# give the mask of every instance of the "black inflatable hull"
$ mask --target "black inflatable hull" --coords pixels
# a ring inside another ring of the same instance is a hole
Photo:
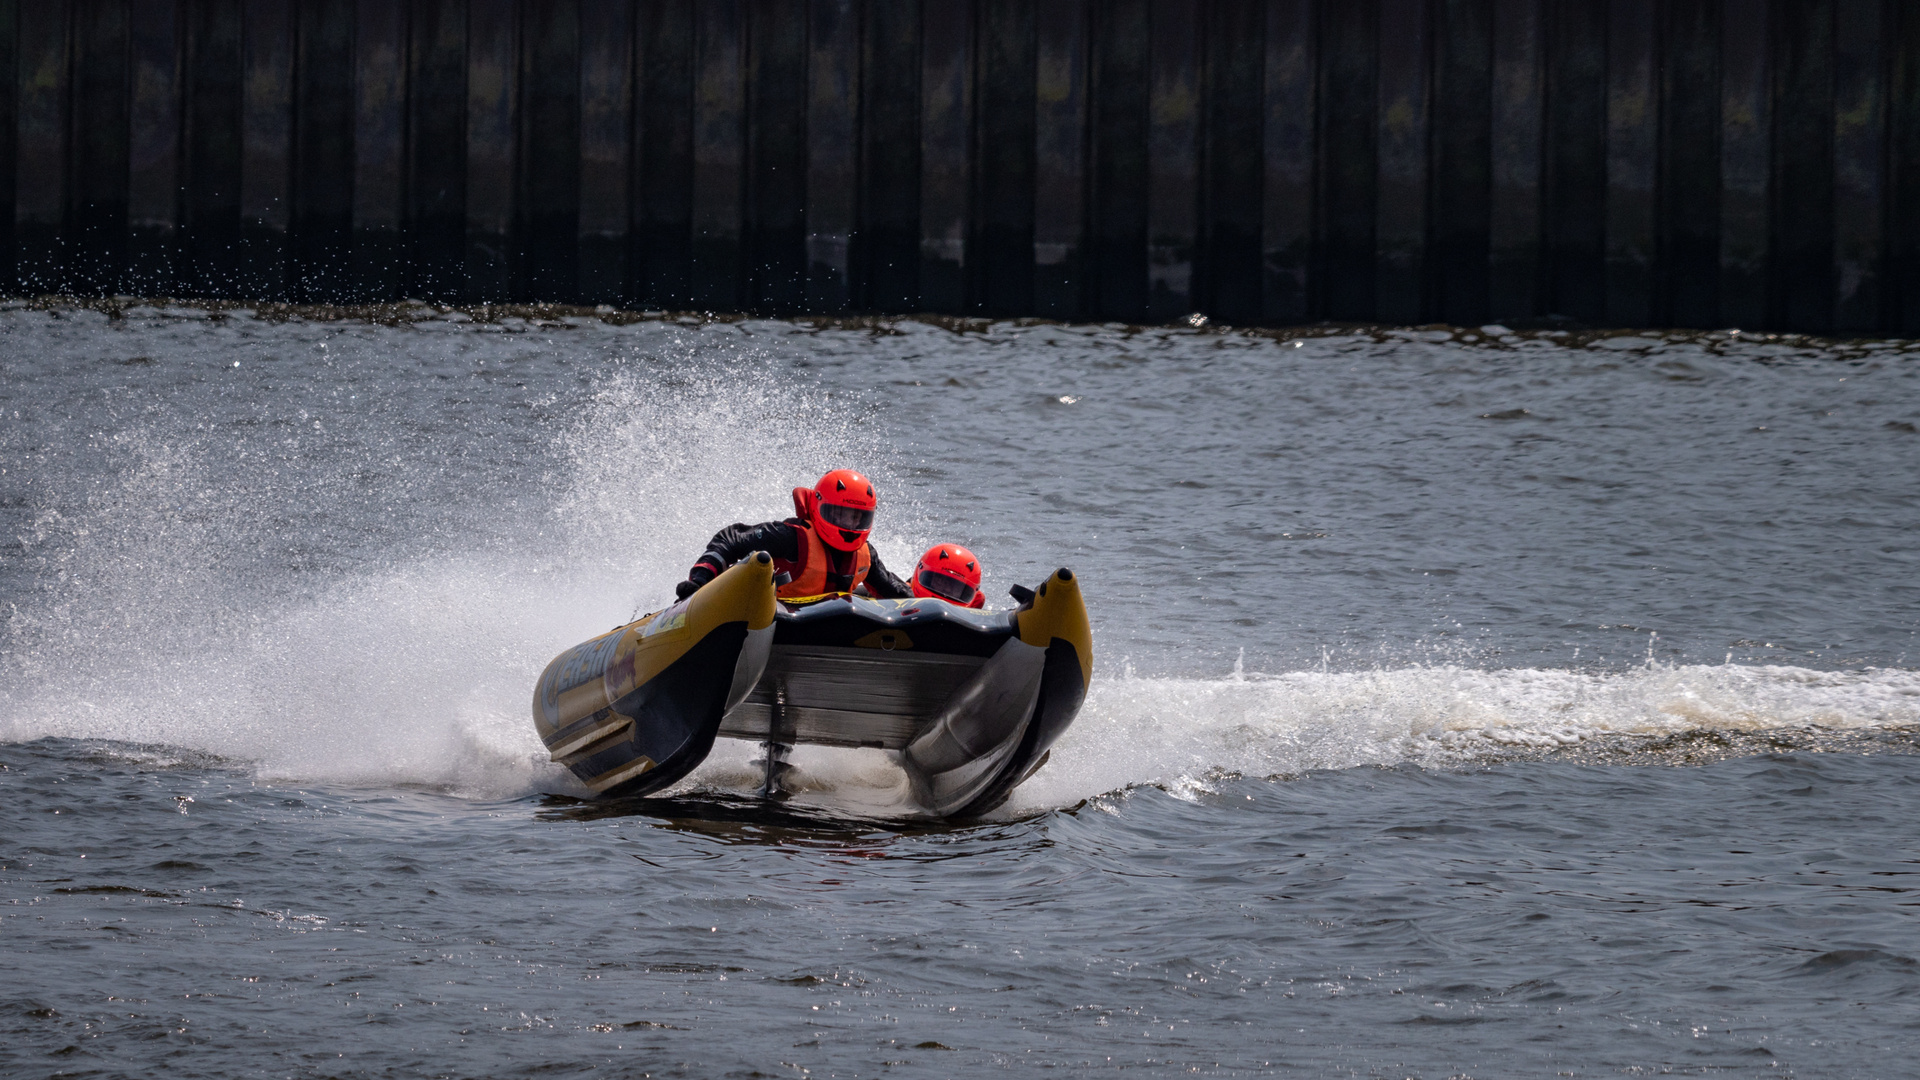
[[[535,699],[535,715],[550,749],[599,795],[647,795],[683,779],[723,736],[768,744],[770,752],[800,744],[884,748],[906,772],[920,810],[934,817],[973,816],[992,810],[1040,767],[1081,706],[1091,679],[1091,638],[1077,584],[1068,570],[1055,573],[1018,611],[972,611],[935,600],[884,601],[848,596],[793,609],[771,604],[772,582],[742,563],[683,603],[568,651],[550,665]],[[648,651],[663,619],[687,639]],[[579,691],[595,669],[609,682],[596,696]],[[571,713],[556,702],[572,692]],[[625,683],[629,669],[646,675]]]

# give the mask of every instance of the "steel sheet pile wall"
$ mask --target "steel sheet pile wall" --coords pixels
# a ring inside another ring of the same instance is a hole
[[[1198,310],[1230,324],[1527,320],[1556,314],[1592,324],[1920,331],[1920,5],[1900,0],[55,0],[0,0],[0,279],[19,293],[163,294],[301,301],[512,300],[765,312],[918,311],[1164,322]]]

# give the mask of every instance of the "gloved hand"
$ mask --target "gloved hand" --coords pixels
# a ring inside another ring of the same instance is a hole
[[[715,575],[711,569],[703,563],[695,566],[689,573],[688,579],[676,585],[675,590],[677,599],[684,600],[696,592],[707,583],[713,579]]]

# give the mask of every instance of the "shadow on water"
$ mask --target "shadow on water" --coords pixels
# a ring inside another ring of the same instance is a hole
[[[869,844],[928,838],[968,839],[995,843],[1028,833],[1045,812],[1030,814],[1014,819],[943,820],[909,817],[876,817],[851,813],[841,808],[800,803],[774,802],[754,796],[714,792],[673,796],[594,800],[551,794],[541,797],[535,817],[540,820],[585,822],[637,818],[662,829],[701,835],[728,843],[836,847],[852,843]]]

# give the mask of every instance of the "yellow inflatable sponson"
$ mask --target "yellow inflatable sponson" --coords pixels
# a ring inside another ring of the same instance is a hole
[[[643,778],[649,791],[676,781],[707,755],[721,716],[757,684],[769,650],[776,606],[771,557],[759,552],[727,570],[688,599],[569,649],[550,662],[537,685],[532,709],[536,727],[554,760],[569,766],[596,794],[614,792]]]

